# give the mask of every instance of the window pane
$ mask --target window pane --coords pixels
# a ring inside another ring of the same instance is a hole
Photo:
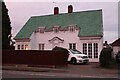
[[[73,43],[73,49],[76,49],[76,45],[77,44]]]
[[[44,29],[41,28],[40,31],[40,33],[44,33]]]
[[[44,44],[39,44],[39,50],[44,50]]]
[[[70,42],[69,47],[69,49],[72,49],[72,44]]]
[[[88,57],[91,58],[92,58],[92,43],[89,43],[88,46]]]
[[[42,50],[44,50],[44,44],[42,44]]]
[[[83,54],[86,54],[87,56],[87,44],[85,43],[83,43]]]
[[[41,50],[41,44],[39,44],[39,50]]]
[[[18,44],[17,49],[20,50],[20,45],[19,46]]]
[[[58,28],[54,28],[54,32],[56,33],[60,31],[59,30]]]
[[[75,30],[73,26],[70,26],[69,29],[72,33],[74,30]]]
[[[23,46],[22,44],[21,49],[24,50],[24,45]]]
[[[94,58],[98,58],[98,44],[96,43],[94,43]]]
[[[28,50],[28,44],[25,45],[25,50]]]

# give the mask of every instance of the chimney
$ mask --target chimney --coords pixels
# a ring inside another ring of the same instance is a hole
[[[59,13],[59,8],[58,7],[54,7],[54,15],[60,14]]]
[[[72,13],[73,11],[73,7],[74,6],[70,5],[68,7],[68,13]]]

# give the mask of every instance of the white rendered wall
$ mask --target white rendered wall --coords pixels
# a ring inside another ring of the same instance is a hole
[[[61,42],[59,45],[59,47],[61,47],[69,49],[69,43],[76,43],[76,49],[82,52],[83,52],[83,43],[90,43],[95,44],[93,43],[98,43],[98,58],[96,59],[92,58],[94,59],[90,59],[90,62],[98,62],[99,60],[99,56],[101,51],[103,47],[103,38],[101,37],[94,37],[90,38],[92,37],[86,37],[88,38],[85,37],[79,38],[78,35],[79,30],[74,31],[76,32],[64,31],[59,31],[58,33],[50,32],[41,33],[37,32],[39,33],[34,33],[34,31],[30,38],[30,42],[20,42],[16,42],[16,46],[15,48],[17,51],[17,46],[18,44],[22,45],[20,44],[25,44],[27,43],[28,45],[28,49],[31,50],[39,50],[39,46],[40,42],[42,45],[44,42],[45,46],[44,44],[44,50],[52,50],[53,46],[49,41],[50,40],[55,37],[59,37],[60,39],[64,40],[62,44]],[[93,52],[93,49],[92,50]]]
[[[38,33],[40,32],[36,33],[33,33],[31,37],[29,38],[31,39],[30,44],[30,49],[33,50],[38,50],[39,47],[38,44],[43,43],[45,44],[45,50],[52,50],[53,47],[52,44],[48,41],[55,37],[59,37],[61,39],[65,41],[62,43],[61,42],[59,46],[61,47],[68,48],[69,48],[69,43],[76,43],[76,46],[80,41],[78,35],[78,30],[74,32],[66,31],[60,31],[57,33],[52,32]]]

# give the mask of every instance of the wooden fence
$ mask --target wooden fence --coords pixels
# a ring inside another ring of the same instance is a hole
[[[3,50],[2,53],[2,64],[19,64],[34,65],[46,65],[50,66],[48,65],[63,66],[67,66],[67,62],[68,54],[64,51],[65,52],[61,51],[46,51],[32,50]]]

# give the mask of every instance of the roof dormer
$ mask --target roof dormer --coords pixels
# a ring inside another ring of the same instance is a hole
[[[53,27],[53,31],[56,33],[60,32],[59,31],[60,26],[57,25]]]

